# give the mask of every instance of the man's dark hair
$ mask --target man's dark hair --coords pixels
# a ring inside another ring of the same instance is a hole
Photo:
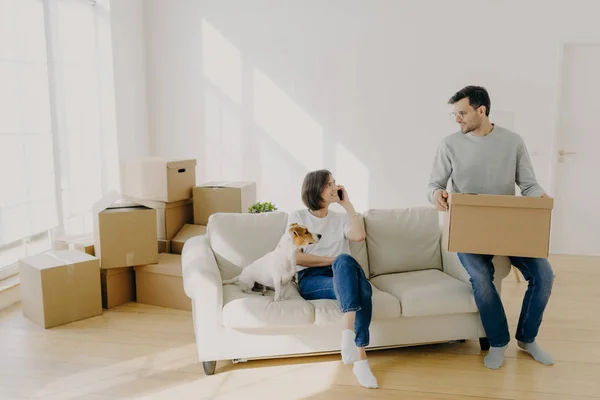
[[[457,92],[449,99],[448,104],[453,104],[467,97],[471,106],[475,109],[481,106],[486,106],[486,116],[489,116],[491,107],[491,103],[489,95],[487,91],[484,87],[478,86],[467,86]]]
[[[325,169],[310,172],[305,176],[302,188],[302,200],[308,209],[312,211],[320,210],[322,207],[323,198],[322,200],[321,193],[327,184],[330,176],[331,172]]]

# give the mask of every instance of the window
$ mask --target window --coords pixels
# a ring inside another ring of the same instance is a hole
[[[11,264],[27,253],[29,238],[46,233],[58,224],[56,209],[55,177],[50,105],[49,82],[43,4],[41,0],[0,0],[0,209],[0,267]]]
[[[13,264],[20,258],[49,250],[52,237],[92,233],[91,207],[102,195],[118,187],[118,161],[112,80],[112,58],[110,34],[109,1],[95,0],[0,0],[0,268]]]

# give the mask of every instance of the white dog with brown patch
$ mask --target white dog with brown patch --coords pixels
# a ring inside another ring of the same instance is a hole
[[[317,243],[321,239],[321,234],[314,234],[305,227],[296,223],[294,223],[289,226],[287,234],[282,237],[275,250],[268,253],[262,257],[256,260],[243,269],[241,273],[235,278],[223,281],[223,284],[230,284],[237,283],[244,292],[250,293],[256,283],[266,287],[274,288],[275,293],[274,300],[279,301],[283,299],[282,287],[288,284],[296,274],[296,257],[298,250],[304,246]]]

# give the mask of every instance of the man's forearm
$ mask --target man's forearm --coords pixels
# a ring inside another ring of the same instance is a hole
[[[301,266],[308,267],[314,267],[329,266],[333,264],[334,258],[330,257],[324,257],[310,254],[306,254],[302,252],[298,252],[296,259],[297,264]]]

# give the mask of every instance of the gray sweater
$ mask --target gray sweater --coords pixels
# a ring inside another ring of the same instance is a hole
[[[521,136],[495,124],[493,129],[488,135],[481,137],[474,136],[469,133],[465,134],[458,132],[445,138],[437,150],[428,187],[428,200],[433,203],[432,194],[437,189],[446,189],[449,178],[452,178],[452,193],[466,193],[508,195],[515,195],[515,183],[519,186],[522,196],[540,196],[545,193],[537,182],[526,146]]]

